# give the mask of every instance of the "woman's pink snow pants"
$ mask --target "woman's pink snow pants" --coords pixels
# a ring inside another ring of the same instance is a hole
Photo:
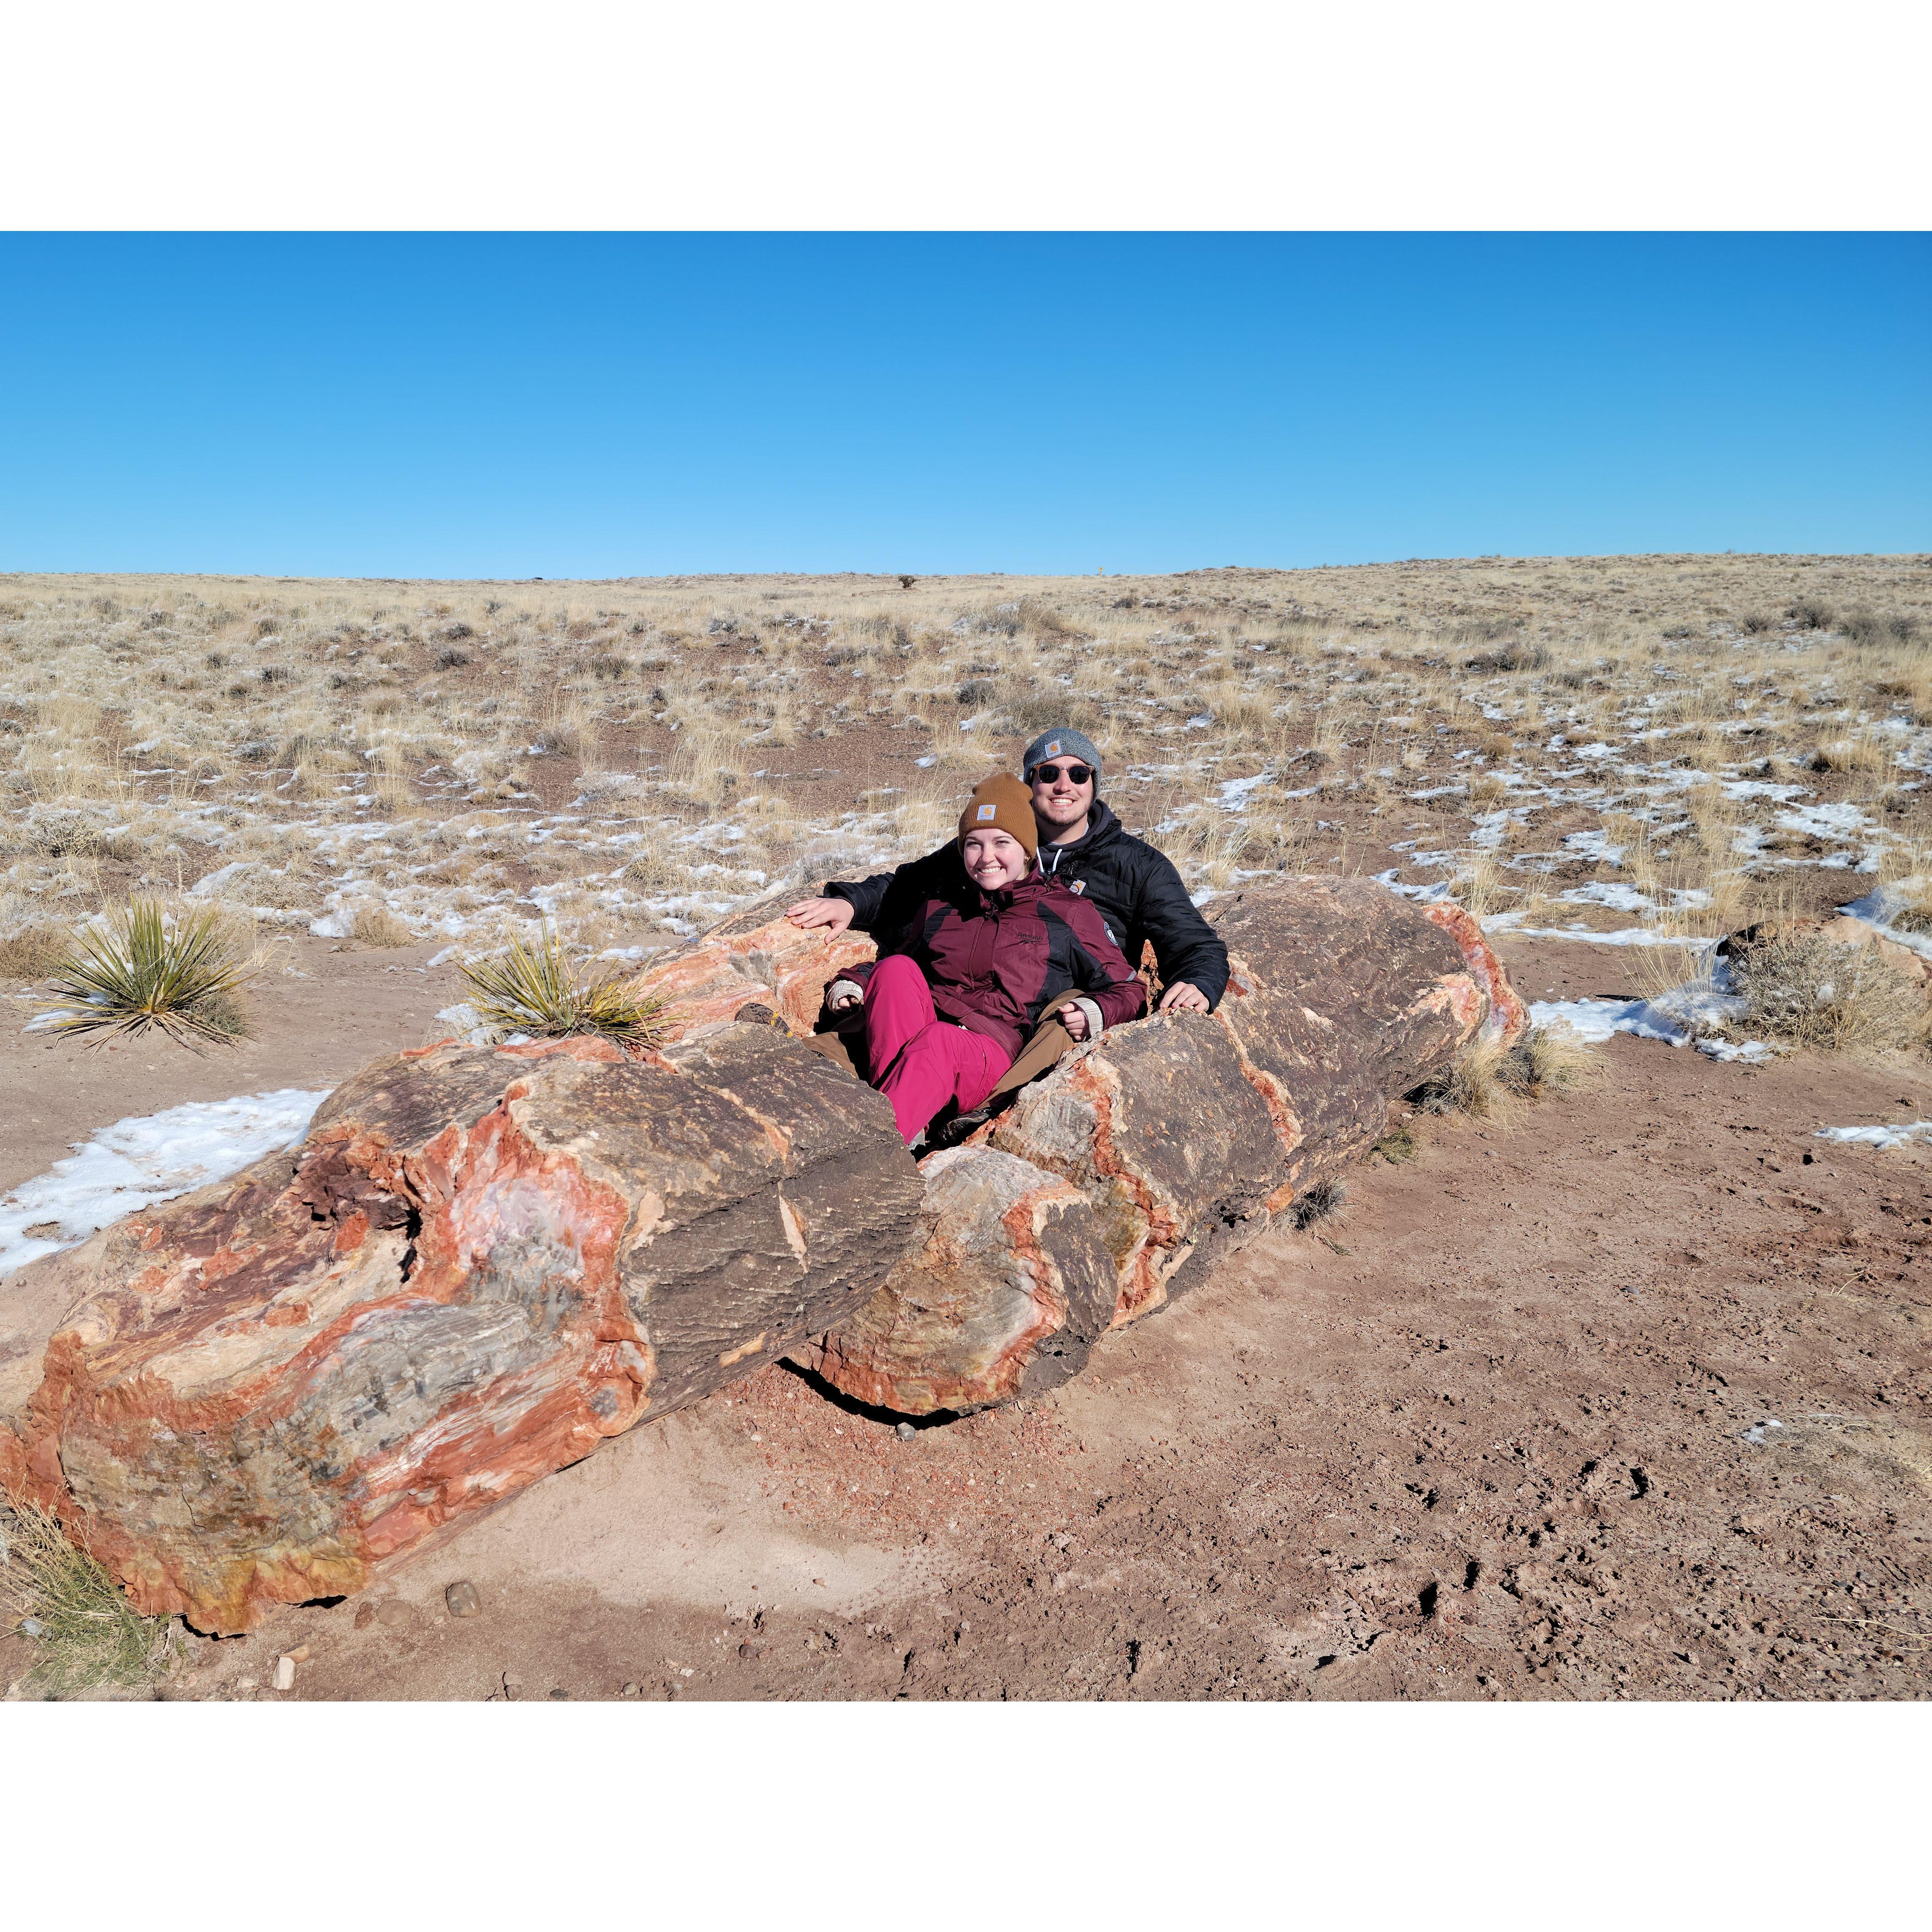
[[[878,962],[869,977],[865,1000],[868,1054],[877,1087],[891,1102],[898,1130],[909,1146],[950,1098],[962,1112],[970,1112],[987,1098],[1012,1059],[988,1037],[938,1017],[929,987],[918,964],[904,956],[892,956]]]

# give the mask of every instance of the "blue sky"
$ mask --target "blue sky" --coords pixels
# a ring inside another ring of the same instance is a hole
[[[1227,564],[1289,566],[1426,556],[1715,550],[1898,551],[1932,549],[1932,241],[1924,236],[0,236],[0,568],[548,578],[737,570],[1132,572]]]

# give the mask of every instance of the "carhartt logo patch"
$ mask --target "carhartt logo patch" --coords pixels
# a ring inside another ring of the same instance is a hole
[[[997,806],[989,804],[983,804],[978,808],[976,815],[976,822],[984,822],[992,820],[996,817]]]
[[[1069,882],[1069,890],[1075,895],[1084,894],[1085,881],[1082,879]]]
[[[1059,740],[1051,741],[1046,747],[1042,756],[1050,758],[1060,755],[1061,748]]]

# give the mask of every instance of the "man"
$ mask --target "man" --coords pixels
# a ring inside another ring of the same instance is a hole
[[[1084,734],[1063,725],[1044,732],[1027,748],[1022,764],[1039,834],[1038,865],[1095,906],[1130,964],[1138,968],[1144,942],[1152,942],[1163,988],[1160,1010],[1211,1012],[1224,993],[1228,972],[1226,946],[1193,904],[1173,864],[1155,848],[1129,835],[1097,794],[1102,764],[1096,749]],[[964,884],[956,841],[925,857],[860,882],[829,884],[824,896],[790,906],[788,916],[797,925],[886,934],[898,930],[926,900]]]

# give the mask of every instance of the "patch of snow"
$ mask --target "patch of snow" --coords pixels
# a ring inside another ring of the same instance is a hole
[[[1756,1065],[1774,1056],[1778,1050],[1762,1041],[1730,1042],[1718,1036],[1717,1028],[1744,1014],[1747,1003],[1730,992],[1726,962],[1715,961],[1710,978],[1691,980],[1652,1000],[1600,998],[1533,1003],[1530,1009],[1532,1023],[1540,1026],[1565,1025],[1588,1043],[1600,1043],[1618,1031],[1679,1046],[1690,1044],[1713,1059]]]
[[[1915,895],[1928,884],[1924,878],[1916,876],[1881,886],[1852,902],[1836,908],[1840,914],[1863,920],[1875,927],[1884,938],[1929,958],[1932,958],[1932,934],[1896,928],[1892,921],[1915,902]]]
[[[1244,809],[1249,794],[1267,781],[1269,774],[1265,772],[1247,778],[1225,781],[1220,785],[1220,802],[1226,808],[1237,812]]]
[[[269,1154],[298,1144],[326,1092],[289,1088],[218,1102],[187,1103],[151,1116],[127,1118],[104,1129],[44,1174],[26,1182],[0,1201],[0,1280],[40,1256],[76,1245],[124,1214],[225,1178]],[[28,1236],[25,1230],[56,1223],[57,1232]]]
[[[493,1030],[486,1025],[473,1005],[466,1000],[439,1010],[434,1017],[448,1024],[466,1043],[484,1045],[491,1044],[495,1036]]]
[[[1564,839],[1564,848],[1581,858],[1613,866],[1620,866],[1626,848],[1623,846],[1610,844],[1607,835],[1600,830],[1570,833]]]
[[[1810,788],[1801,784],[1776,783],[1756,780],[1737,779],[1720,782],[1724,796],[1736,801],[1766,797],[1782,803],[1807,794]]]
[[[1401,882],[1399,877],[1399,868],[1391,868],[1375,876],[1376,880],[1394,893],[1425,904],[1439,902],[1450,897],[1452,881],[1411,884]]]
[[[1776,822],[1781,829],[1821,838],[1850,838],[1869,829],[1870,821],[1857,806],[1847,802],[1804,806],[1778,814]]]
[[[352,911],[345,909],[327,914],[310,920],[308,929],[312,936],[334,939],[346,938],[351,934],[354,917]]]
[[[1613,910],[1638,913],[1654,910],[1654,901],[1632,886],[1618,883],[1597,882],[1568,890],[1558,896],[1561,903],[1602,905]]]
[[[1896,1126],[1878,1125],[1828,1128],[1818,1130],[1815,1136],[1839,1143],[1870,1146],[1881,1150],[1932,1140],[1932,1120]]]

